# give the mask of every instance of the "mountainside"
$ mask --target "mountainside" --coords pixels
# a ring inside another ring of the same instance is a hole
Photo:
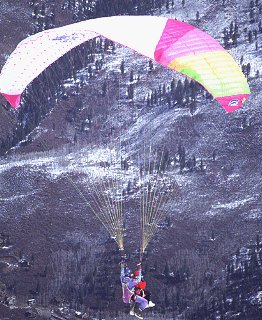
[[[23,319],[32,317],[42,319],[128,318],[126,306],[121,304],[121,288],[119,282],[119,263],[121,258],[114,240],[110,235],[110,221],[103,220],[103,212],[124,213],[124,243],[127,259],[133,268],[138,260],[141,237],[140,222],[141,212],[161,205],[162,219],[154,225],[159,227],[149,243],[143,259],[143,270],[156,307],[144,316],[149,319],[260,319],[262,310],[261,285],[261,235],[262,227],[261,204],[261,122],[262,84],[261,80],[262,52],[262,1],[206,0],[186,1],[76,0],[15,1],[8,0],[0,3],[0,27],[4,35],[1,44],[0,63],[1,67],[19,42],[29,35],[46,29],[96,17],[116,15],[160,15],[188,22],[209,33],[227,49],[241,66],[251,88],[251,95],[242,108],[228,115],[204,88],[182,75],[169,70],[130,50],[100,37],[74,49],[50,67],[33,82],[23,96],[21,108],[13,111],[1,96],[0,129],[0,315],[6,319]],[[178,186],[178,190],[171,190],[171,186]]]
[[[261,312],[262,295],[261,286],[261,245],[260,240],[258,237],[256,244],[245,248],[238,249],[236,253],[227,265],[223,279],[224,283],[218,282],[214,285],[211,295],[209,291],[208,298],[203,298],[203,303],[198,307],[198,311],[188,319],[211,319],[216,317],[220,317],[220,319],[259,319]]]

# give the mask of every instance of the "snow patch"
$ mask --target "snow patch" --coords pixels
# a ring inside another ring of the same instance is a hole
[[[256,294],[251,297],[251,299],[250,299],[252,304],[254,305],[258,305],[262,306],[262,291],[258,291]]]
[[[12,196],[7,198],[8,197],[4,198],[0,198],[0,203],[1,201],[6,202],[13,202],[13,201],[22,199],[27,197],[35,193],[33,192],[30,193],[19,195]]]
[[[236,200],[231,202],[222,204],[223,203],[218,202],[217,204],[212,206],[212,209],[235,209],[246,204],[251,202],[255,200],[255,198],[254,197],[250,197],[245,199],[240,200]]]
[[[260,219],[262,218],[262,214],[260,209],[256,208],[257,209],[253,209],[246,213],[244,215],[246,219],[255,220]]]

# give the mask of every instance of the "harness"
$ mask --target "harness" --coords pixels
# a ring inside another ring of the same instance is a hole
[[[129,289],[126,283],[122,283],[122,294],[123,292],[122,297],[123,301],[125,304],[129,304],[131,300],[132,295],[133,297],[134,292]]]

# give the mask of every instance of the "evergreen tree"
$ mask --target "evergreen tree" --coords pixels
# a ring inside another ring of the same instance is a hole
[[[260,237],[257,233],[256,240],[256,249],[259,250],[260,246]]]
[[[237,46],[238,42],[238,34],[234,32],[232,36],[232,41],[234,46]]]
[[[148,94],[146,99],[147,103],[147,106],[150,106],[150,94]]]
[[[38,5],[35,5],[33,11],[33,18],[37,18],[37,17],[39,10]]]
[[[252,32],[253,31],[249,30],[248,35],[248,39],[249,43],[251,43],[253,38],[252,37]]]
[[[246,66],[246,72],[247,78],[249,76],[251,71],[251,66],[249,62]]]
[[[246,65],[243,64],[241,70],[242,68],[242,71],[245,75],[246,77]]]
[[[231,21],[229,31],[229,37],[232,37],[233,35],[234,29],[234,25],[233,21]]]
[[[165,82],[162,87],[162,96],[165,96],[166,94],[166,87]]]
[[[249,15],[250,21],[250,23],[254,23],[255,22],[254,15],[254,7],[250,7]],[[251,2],[253,3],[252,0]]]
[[[134,81],[134,74],[133,70],[131,70],[130,75],[129,81],[132,82]]]
[[[74,138],[74,144],[78,143],[77,142],[77,133],[75,131]]]
[[[164,272],[163,272],[166,277],[168,277],[170,273],[170,268],[168,262],[167,264],[167,260],[164,268]]]
[[[125,63],[123,59],[121,62],[120,68],[121,74],[122,75],[124,75],[125,71]]]
[[[102,85],[102,96],[105,97],[107,93],[107,84],[106,80],[105,80]]]
[[[196,99],[197,83],[193,80],[191,80],[190,83],[189,88],[190,92],[189,94],[192,101],[193,102],[197,101],[196,100]]]
[[[92,78],[93,74],[92,72],[92,68],[90,64],[88,67],[88,73],[90,78]]]
[[[199,21],[200,19],[200,15],[199,11],[197,11],[196,16],[196,20]]]
[[[195,112],[197,108],[196,106],[196,102],[195,101],[191,101],[189,104],[189,110],[191,115],[193,115]]]
[[[133,100],[134,96],[134,85],[131,83],[128,87],[128,93],[127,91],[128,96],[128,100],[129,99]]]
[[[238,26],[237,22],[235,22],[234,29],[234,33],[238,34]]]
[[[186,78],[184,82],[183,93],[184,98],[185,96],[186,102],[187,104],[189,100],[189,94],[190,96],[189,90],[190,86],[188,78]]]
[[[256,28],[253,32],[254,34],[255,40],[257,40],[258,32]]]
[[[149,71],[152,71],[154,66],[153,67],[153,63],[152,60],[149,60]]]
[[[40,12],[41,15],[44,16],[45,16],[46,12],[46,9],[45,4],[43,1],[42,6]]]
[[[261,19],[258,24],[258,29],[261,34],[262,32],[262,24]]]
[[[238,25],[235,21],[234,27],[231,38],[232,38],[233,45],[236,46],[237,46],[238,42],[239,33],[238,32]]]
[[[173,78],[170,85],[171,93],[173,93],[175,88],[175,79]]]
[[[158,94],[156,88],[154,91],[154,104],[157,105],[158,101]]]
[[[225,28],[224,27],[223,33],[224,47],[227,48],[229,47],[229,34],[227,29]]]
[[[175,99],[178,105],[181,106],[183,102],[183,85],[181,81],[182,80],[178,80],[177,85],[175,91]]]

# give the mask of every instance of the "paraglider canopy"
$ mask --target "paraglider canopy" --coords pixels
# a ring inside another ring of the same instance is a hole
[[[46,68],[60,57],[73,48],[84,42],[101,35],[115,42],[128,47],[166,67],[184,74],[197,81],[206,88],[228,113],[241,107],[251,93],[245,77],[240,68],[231,56],[216,40],[206,33],[191,25],[174,19],[152,16],[116,16],[88,20],[58,28],[47,30],[31,36],[21,42],[10,56],[0,74],[0,91],[11,104],[15,108],[19,106],[21,94],[30,82],[35,78]]]

